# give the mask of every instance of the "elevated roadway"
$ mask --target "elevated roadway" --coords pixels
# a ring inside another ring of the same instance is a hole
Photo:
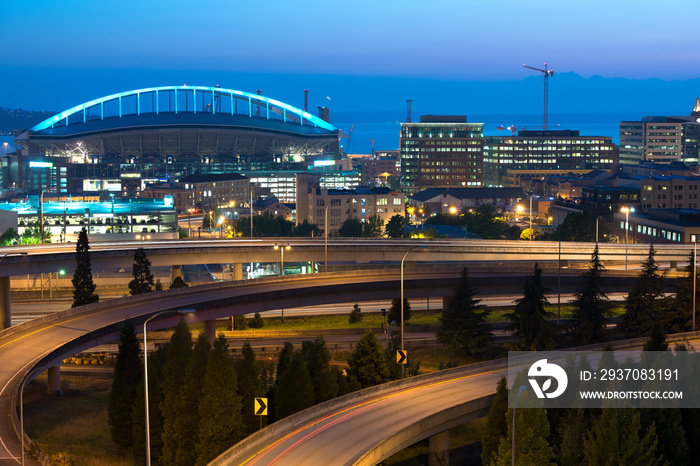
[[[398,240],[379,238],[367,239],[328,239],[328,261],[330,266],[345,264],[378,266],[398,263],[409,248],[418,245],[429,246],[412,251],[407,261],[429,263],[485,263],[497,264],[519,262],[556,262],[560,256],[566,262],[588,262],[595,245],[591,243],[561,243],[561,251],[557,242],[473,240]],[[134,252],[139,247],[144,248],[153,266],[235,263],[274,263],[280,261],[280,252],[272,247],[282,241],[292,247],[284,253],[284,262],[325,262],[325,247],[323,239],[291,239],[264,240],[194,240],[151,242],[92,243],[90,247],[93,269],[115,270],[132,267]],[[68,243],[25,247],[0,247],[0,277],[55,272],[60,269],[71,271],[75,268],[75,244]],[[607,244],[600,243],[600,257],[604,262],[623,265],[627,256],[630,266],[643,262],[648,255],[649,244]],[[693,246],[680,244],[676,245],[655,245],[657,262],[687,262]]]
[[[58,363],[63,359],[78,352],[118,339],[123,320],[129,318],[140,328],[145,319],[159,311],[173,309],[196,309],[194,320],[199,321],[211,321],[217,318],[289,307],[396,298],[399,291],[399,275],[395,270],[382,273],[335,273],[272,278],[238,282],[228,282],[156,292],[113,300],[72,309],[37,319],[0,331],[0,439],[0,464],[17,464],[20,453],[19,423],[15,409],[20,388],[29,377]],[[406,297],[420,297],[450,294],[458,273],[413,270],[406,273]],[[149,329],[165,328],[175,324],[178,317],[164,317],[149,324]]]
[[[435,435],[475,418],[486,415],[495,394],[496,385],[501,376],[507,376],[507,359],[500,359],[419,376],[370,388],[332,400],[287,417],[246,438],[211,462],[211,466],[260,466],[310,464],[358,465],[365,466],[374,465],[416,442]],[[647,339],[635,339],[611,343],[615,350],[640,349]],[[672,335],[668,341],[687,341],[697,343],[700,332]],[[591,345],[587,350],[602,350],[605,345]]]

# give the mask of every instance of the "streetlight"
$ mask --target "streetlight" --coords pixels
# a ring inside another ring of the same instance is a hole
[[[413,250],[419,248],[428,248],[428,245],[420,245],[411,247],[402,257],[400,268],[401,269],[400,292],[400,303],[401,337],[401,350],[403,353],[404,347],[404,274],[403,270],[404,262],[408,254]],[[401,378],[404,379],[404,366],[402,363],[401,368]]]
[[[512,466],[515,466],[515,426],[516,426],[515,422],[516,418],[517,402],[520,395],[523,392],[527,389],[527,386],[523,385],[519,386],[519,391],[516,397],[513,413],[512,437]]]
[[[696,255],[697,235],[693,235],[694,242],[693,259],[693,298],[692,302],[693,314],[693,325],[691,331],[695,331],[696,315],[696,268],[697,260]]]
[[[4,142],[3,144],[4,148],[4,154],[6,157],[7,153],[8,142]]]
[[[328,270],[328,227],[329,229],[328,222],[328,210],[331,205],[329,200],[329,204],[325,207],[324,233],[325,239],[325,260],[324,264],[325,272],[329,271]]]
[[[531,242],[533,237],[532,222],[532,193],[530,193],[530,200],[529,217],[530,231],[529,238]]]
[[[274,249],[275,250],[280,250],[281,256],[281,260],[280,271],[279,275],[281,276],[284,275],[284,250],[291,250],[291,246],[290,244],[282,245],[275,244]]]
[[[628,241],[629,221],[629,213],[634,212],[634,208],[630,207],[622,207],[620,211],[626,214],[625,227],[625,270],[629,269],[628,268]]]
[[[44,240],[43,211],[43,196],[46,189],[42,189],[40,196],[40,226],[39,224],[40,230],[40,244],[44,244]]]
[[[185,309],[183,310],[167,310],[159,312],[144,321],[143,327],[144,347],[144,376],[145,398],[145,424],[146,446],[146,461],[148,466],[151,466],[150,451],[150,435],[149,412],[148,372],[147,357],[147,323],[159,316],[163,314],[170,313],[190,314],[195,312],[195,309]]]
[[[222,236],[222,226],[224,221],[224,217],[225,216],[221,215],[218,220],[219,228],[219,238],[223,237]]]
[[[560,325],[560,313],[561,291],[561,236],[560,232],[559,225],[555,225],[557,229],[558,233],[558,299],[557,306],[558,304],[557,310],[558,308],[557,315],[557,324]]]

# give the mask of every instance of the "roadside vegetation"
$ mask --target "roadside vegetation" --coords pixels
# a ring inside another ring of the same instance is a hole
[[[269,410],[262,424],[268,424],[314,404],[367,387],[399,378],[399,367],[396,363],[399,335],[395,326],[380,340],[372,329],[388,330],[384,323],[399,320],[400,301],[396,299],[385,315],[365,312],[356,304],[345,315],[274,318],[236,318],[218,330],[242,329],[236,338],[256,330],[303,330],[356,329],[364,332],[360,340],[350,348],[334,352],[320,335],[298,344],[285,343],[278,353],[255,354],[249,342],[232,359],[225,336],[222,332],[212,347],[201,335],[193,337],[202,326],[189,327],[182,321],[173,333],[159,332],[170,340],[149,358],[152,457],[162,464],[203,464],[259,427],[260,418],[251,416],[254,397],[267,397]],[[444,310],[416,311],[404,302],[404,315],[407,327],[424,326],[438,334],[439,346],[410,350],[406,373],[410,377],[427,370],[438,370],[504,355],[505,349],[544,350],[654,334],[647,349],[663,349],[666,332],[691,329],[692,269],[676,281],[677,294],[668,296],[660,292],[661,275],[651,246],[649,256],[626,300],[620,305],[610,303],[605,294],[604,270],[595,250],[573,303],[561,307],[561,319],[571,319],[571,327],[555,324],[557,306],[548,301],[537,264],[523,286],[523,295],[509,308],[484,308],[479,302],[478,291],[470,286],[466,268]],[[654,414],[633,411],[621,417],[571,410],[557,414],[534,410],[523,410],[531,429],[527,442],[534,449],[521,451],[524,461],[540,465],[551,461],[554,455],[570,455],[574,462],[604,463],[610,458],[596,456],[619,425],[644,448],[609,453],[647,464],[686,464],[689,452],[698,442],[692,433],[700,430],[700,423],[671,414],[669,418],[656,419]],[[84,462],[80,446],[54,432],[69,436],[85,411],[93,415],[103,428],[80,429],[102,436],[91,443],[117,464],[125,458],[137,463],[143,462],[145,448],[143,382],[141,356],[132,325],[125,322],[111,395],[95,395],[103,400],[102,409],[75,410],[82,415],[65,416],[64,425],[40,420],[45,429],[27,427],[47,453],[68,455],[67,464],[104,464]],[[485,464],[506,464],[510,454],[507,423],[494,421],[513,414],[495,404],[481,436]],[[511,338],[504,346],[483,330],[486,324],[502,321]],[[658,438],[678,438],[675,449],[666,448]],[[607,327],[610,316],[621,319],[616,329]],[[104,438],[104,417],[108,417],[109,439]],[[129,396],[115,396],[120,392],[137,387]],[[577,437],[579,444],[566,444]]]

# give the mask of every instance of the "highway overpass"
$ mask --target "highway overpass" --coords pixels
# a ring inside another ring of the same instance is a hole
[[[402,240],[365,238],[361,239],[329,239],[327,252],[329,269],[368,268],[395,267],[408,250],[417,245],[429,246],[413,250],[406,261],[436,266],[455,265],[467,265],[471,268],[488,266],[500,268],[507,263],[509,268],[516,264],[531,267],[533,262],[538,261],[543,265],[565,264],[588,263],[595,244],[591,243],[568,243],[480,240]],[[276,243],[290,244],[292,248],[284,253],[284,262],[308,262],[325,263],[326,251],[324,239],[247,240],[194,240],[159,242],[131,242],[91,244],[92,272],[126,270],[132,267],[135,248],[144,247],[152,266],[170,266],[174,277],[180,274],[182,265],[203,264],[232,264],[232,279],[242,279],[242,263],[275,263],[281,260],[280,251],[273,248]],[[0,329],[10,326],[11,319],[10,292],[11,277],[48,273],[64,270],[71,277],[75,267],[75,246],[71,244],[54,244],[22,248],[12,247],[0,248]],[[608,266],[623,267],[626,256],[632,270],[647,257],[649,245],[639,244],[622,245],[600,243],[600,257]],[[691,249],[688,245],[658,245],[657,260],[670,265],[687,262]]]

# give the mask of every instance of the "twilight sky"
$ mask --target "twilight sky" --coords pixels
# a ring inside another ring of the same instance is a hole
[[[354,110],[361,99],[373,100],[374,86],[382,86],[384,95],[405,87],[410,90],[381,105],[393,106],[413,97],[418,108],[427,88],[440,93],[440,82],[519,82],[539,75],[522,67],[523,63],[540,68],[545,61],[557,73],[570,71],[586,79],[597,75],[606,78],[685,80],[700,77],[700,42],[697,35],[698,0],[585,0],[501,0],[497,2],[458,0],[354,0],[350,1],[284,0],[233,1],[229,0],[98,0],[28,0],[3,2],[0,14],[0,42],[3,46],[0,86],[0,106],[58,110],[109,93],[153,85],[190,84],[213,85],[251,91],[260,86],[266,94],[300,106],[301,87],[312,87],[313,105],[326,105],[328,95],[338,110]],[[522,111],[539,112],[530,105],[541,99],[541,85],[532,88],[533,101],[522,101]],[[555,108],[563,96],[557,96],[554,75],[550,99]],[[476,102],[472,102],[480,112],[491,110]]]

